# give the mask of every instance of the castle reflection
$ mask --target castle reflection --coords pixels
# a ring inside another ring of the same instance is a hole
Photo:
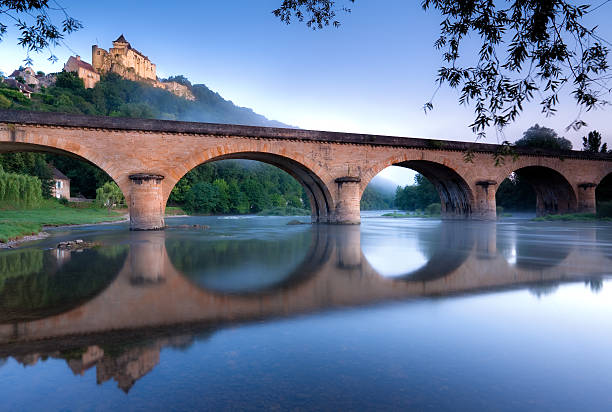
[[[602,268],[606,268],[612,248],[596,246],[607,228],[576,226],[568,237],[557,237],[552,229],[543,226],[541,230],[525,229],[518,224],[451,222],[418,222],[409,227],[381,228],[387,222],[350,226],[305,226],[276,228],[273,235],[265,231],[253,231],[251,235],[235,239],[216,233],[194,235],[188,231],[114,233],[98,239],[104,246],[78,253],[33,248],[0,253],[0,361],[11,357],[27,367],[48,359],[64,359],[71,370],[79,375],[95,366],[98,384],[114,379],[122,390],[127,391],[160,362],[160,353],[164,347],[185,347],[226,324],[318,311],[341,306],[358,306],[394,299],[461,294],[524,286],[540,297],[553,292],[558,284],[571,281],[584,281],[595,292],[601,289]]]

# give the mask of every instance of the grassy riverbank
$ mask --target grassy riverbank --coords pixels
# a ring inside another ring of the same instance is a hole
[[[54,200],[44,200],[41,204],[36,207],[29,209],[0,210],[0,242],[6,242],[30,235],[34,235],[40,232],[44,226],[56,226],[86,224],[92,224],[113,221],[117,221],[123,219],[123,213],[115,211],[108,212],[108,210],[94,207],[90,204],[80,204],[77,206],[67,206],[60,204]]]
[[[534,218],[533,221],[543,222],[544,221],[553,221],[551,222],[560,221],[576,221],[580,222],[591,221],[612,221],[612,218],[608,217],[600,217],[593,213],[571,213],[573,214],[568,214],[548,215]]]
[[[382,215],[383,217],[400,218],[439,218],[442,216],[439,214],[431,214],[417,213],[413,212],[413,213],[408,212],[410,213],[390,212],[392,213],[386,213]]]

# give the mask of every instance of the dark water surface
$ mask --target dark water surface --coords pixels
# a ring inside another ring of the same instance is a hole
[[[171,410],[367,410],[612,411],[612,251],[612,223],[538,223],[517,219],[493,223],[381,218],[366,214],[360,227],[287,225],[288,217],[201,217],[168,219],[168,225],[207,224],[211,230],[171,228],[163,232],[129,232],[124,224],[55,230],[52,237],[16,250],[0,251],[0,411]],[[69,238],[101,242],[101,247],[80,252],[58,251],[54,245]]]

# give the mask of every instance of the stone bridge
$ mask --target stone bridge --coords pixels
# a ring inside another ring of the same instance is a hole
[[[612,157],[575,151],[555,152],[532,149],[516,149],[517,157],[506,155],[498,165],[494,158],[503,152],[499,145],[303,130],[154,120],[96,117],[51,113],[0,110],[0,152],[33,151],[57,153],[81,158],[98,166],[112,177],[124,193],[129,208],[132,230],[163,229],[165,205],[173,187],[190,170],[203,163],[226,159],[250,159],[269,163],[287,172],[303,185],[310,199],[313,223],[355,224],[360,222],[360,200],[365,187],[376,174],[391,165],[408,167],[424,175],[436,187],[441,199],[443,218],[466,218],[490,220],[496,217],[495,193],[500,183],[513,172],[532,185],[537,194],[537,214],[596,211],[595,188],[612,170]]]

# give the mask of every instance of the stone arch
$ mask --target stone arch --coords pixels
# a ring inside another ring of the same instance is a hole
[[[446,219],[461,218],[467,218],[471,216],[474,203],[474,193],[464,178],[453,168],[433,160],[408,158],[407,156],[394,156],[366,172],[362,180],[361,191],[360,196],[362,196],[366,186],[379,172],[390,166],[397,166],[409,168],[421,174],[429,180],[435,187],[440,197],[442,212],[442,217]]]
[[[595,192],[595,199],[596,209],[598,214],[602,213],[601,207],[602,208],[601,202],[612,202],[612,172],[605,175],[596,181]],[[606,216],[610,213],[607,203],[605,206],[605,214]]]
[[[63,139],[46,139],[45,144],[34,143],[8,142],[0,142],[0,153],[25,152],[31,152],[57,154],[75,158],[89,163],[99,168],[109,175],[122,191],[128,205],[130,192],[129,187],[130,182],[128,176],[120,172],[120,168],[107,160],[103,154],[86,148],[74,142],[64,142]]]
[[[549,214],[559,214],[575,212],[578,207],[578,200],[574,189],[567,178],[563,174],[552,167],[540,165],[528,165],[514,170],[510,170],[507,175],[501,178],[499,183],[512,173],[516,173],[518,177],[532,186],[536,194],[536,215],[541,216]]]
[[[312,213],[311,217],[313,223],[327,223],[333,221],[334,205],[334,200],[326,182],[331,180],[326,171],[314,162],[299,154],[293,153],[289,154],[283,150],[275,150],[270,143],[259,145],[255,143],[246,143],[240,147],[230,146],[212,148],[191,156],[184,164],[177,168],[171,176],[164,180],[164,204],[166,203],[173,187],[184,175],[194,168],[202,164],[222,160],[234,159],[255,160],[272,165],[286,172],[298,181],[304,188],[310,200]]]

